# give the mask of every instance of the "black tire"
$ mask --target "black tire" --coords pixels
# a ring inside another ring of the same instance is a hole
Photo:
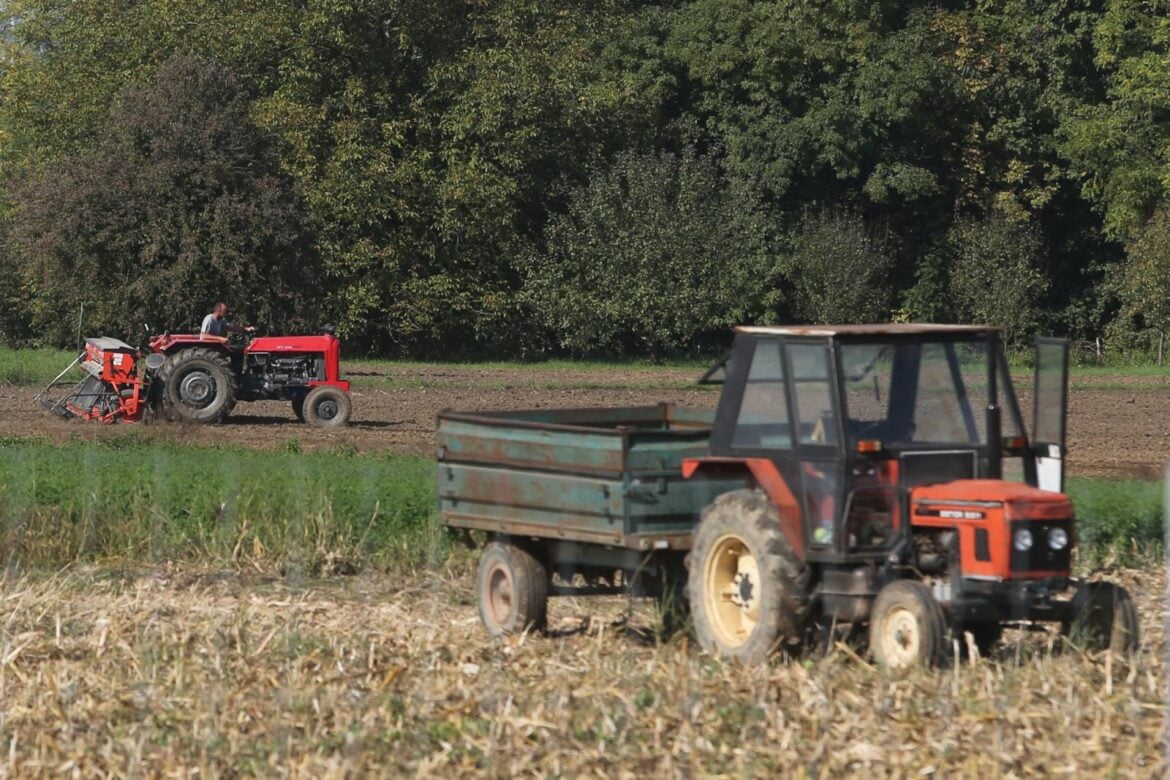
[[[299,422],[305,422],[305,414],[304,410],[305,402],[305,395],[295,395],[291,401],[292,411]]]
[[[878,593],[871,612],[869,628],[869,648],[878,664],[887,668],[932,667],[942,663],[945,657],[947,630],[946,620],[941,606],[923,583],[915,580],[898,580],[887,585]]]
[[[237,383],[227,356],[215,350],[206,348],[186,348],[170,354],[156,376],[162,387],[162,404],[167,415],[173,419],[202,423],[222,423],[228,418],[236,402]]]
[[[352,407],[350,396],[345,392],[333,386],[323,385],[315,388],[308,393],[303,402],[303,413],[305,422],[311,425],[319,427],[338,427],[346,425],[350,418]]]
[[[703,512],[694,538],[687,589],[695,635],[703,649],[716,656],[751,665],[763,664],[778,648],[795,655],[804,645],[809,613],[809,570],[782,535],[778,511],[760,490],[741,490],[719,496]]]
[[[494,541],[486,546],[480,558],[477,574],[477,601],[480,618],[490,635],[496,637],[532,630],[542,630],[546,627],[549,586],[549,576],[544,566],[526,550],[508,542]]]
[[[1062,626],[1064,634],[1074,646],[1092,652],[1096,652],[1108,649],[1118,654],[1128,654],[1137,650],[1139,643],[1139,625],[1136,610],[1131,597],[1124,588],[1109,582],[1088,582],[1080,585],[1072,601],[1073,618]]]

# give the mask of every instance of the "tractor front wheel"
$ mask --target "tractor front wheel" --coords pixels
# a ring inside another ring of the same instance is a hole
[[[1110,650],[1118,654],[1127,654],[1136,650],[1139,643],[1138,619],[1132,598],[1124,588],[1109,582],[1090,582],[1081,584],[1074,596],[1072,604],[1073,619],[1063,625],[1063,632],[1074,645],[1092,651]]]
[[[189,422],[206,423],[223,423],[230,414],[236,402],[236,379],[226,355],[211,349],[201,348],[187,348],[169,355],[157,375],[163,387],[163,408],[171,418]]]
[[[811,577],[807,567],[782,535],[777,509],[761,491],[740,490],[719,497],[704,510],[696,532],[687,583],[687,591],[695,635],[706,652],[749,665],[763,664],[779,648],[795,653],[803,646],[809,611],[808,585]]]
[[[291,401],[292,410],[296,418],[300,422],[305,422],[305,415],[304,410],[306,394],[296,394]]]
[[[340,427],[348,423],[351,414],[352,406],[350,395],[335,387],[327,385],[323,385],[315,388],[304,397],[302,410],[305,421],[309,424],[319,427]],[[294,413],[296,408],[294,400]]]
[[[944,657],[947,628],[943,610],[926,585],[916,580],[898,580],[885,586],[876,597],[871,614],[869,628],[870,649],[876,661],[886,668],[902,668],[918,666],[929,667],[939,664]]]
[[[543,630],[546,624],[549,587],[549,576],[544,565],[526,550],[510,542],[494,541],[487,545],[480,559],[477,575],[477,599],[480,617],[489,634],[495,637],[523,632],[530,629]]]

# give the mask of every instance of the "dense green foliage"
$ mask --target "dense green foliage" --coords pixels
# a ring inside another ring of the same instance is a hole
[[[8,0],[0,49],[0,172],[6,193],[0,206],[0,341],[65,345],[82,301],[95,329],[123,330],[138,322],[183,329],[219,297],[243,317],[273,330],[335,320],[352,348],[384,355],[678,354],[704,350],[731,321],[992,320],[1020,339],[1038,327],[1076,337],[1107,334],[1118,343],[1142,348],[1167,327],[1161,269],[1170,196],[1170,0],[1011,0],[1001,3],[634,1],[307,0],[301,3],[132,0],[116,3]]]
[[[361,565],[408,565],[445,557],[445,542],[435,523],[433,463],[419,458],[357,456],[345,453],[298,453],[295,441],[283,452],[170,445],[127,436],[102,442],[76,442],[64,448],[34,441],[0,441],[0,520],[4,529],[0,550],[4,562],[56,566],[75,560],[99,560],[243,562],[316,570]]]

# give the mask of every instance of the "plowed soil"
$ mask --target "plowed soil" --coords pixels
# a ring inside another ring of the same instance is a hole
[[[262,448],[283,448],[293,443],[302,450],[342,448],[368,454],[393,453],[428,457],[434,454],[435,415],[440,411],[644,405],[666,402],[711,409],[718,401],[718,388],[691,385],[699,371],[673,368],[525,369],[457,366],[387,367],[355,363],[343,367],[353,382],[353,424],[341,429],[316,429],[297,422],[288,404],[280,402],[239,403],[230,421],[222,426],[197,426],[160,422],[149,425],[102,426],[57,418],[32,402],[38,388],[0,384],[0,438],[41,437],[57,443],[107,436],[131,436],[204,445],[223,444]],[[1070,394],[1069,425],[1070,473],[1082,476],[1159,477],[1170,458],[1170,381],[1122,376],[1075,380]],[[1030,412],[1030,398],[1020,398],[1027,416]]]

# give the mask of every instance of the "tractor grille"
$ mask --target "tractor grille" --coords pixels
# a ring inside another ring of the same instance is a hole
[[[1071,566],[1072,524],[1070,520],[1056,520],[1054,521],[1025,521],[1011,523],[1011,529],[1013,538],[1016,530],[1025,528],[1031,531],[1033,536],[1033,545],[1029,550],[1020,551],[1011,546],[1010,568],[1012,572],[1047,571],[1067,571]],[[1056,528],[1062,528],[1068,535],[1068,542],[1063,549],[1053,550],[1048,545],[1049,531]]]
[[[990,535],[988,529],[977,528],[975,531],[975,557],[977,561],[984,562],[992,561],[990,541]]]

